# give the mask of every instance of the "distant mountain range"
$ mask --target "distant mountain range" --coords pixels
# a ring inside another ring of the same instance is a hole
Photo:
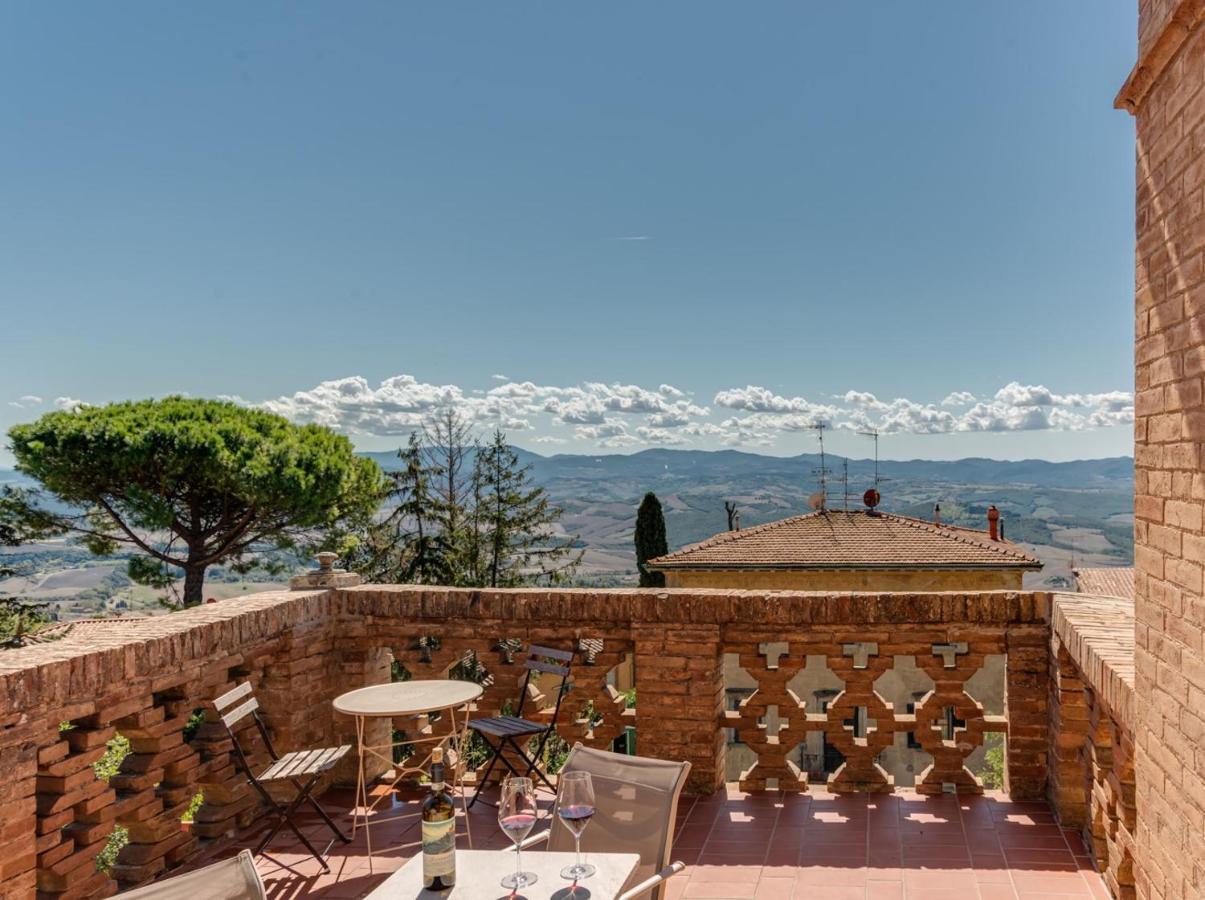
[[[580,537],[587,548],[585,572],[596,576],[633,574],[632,532],[636,508],[645,491],[654,490],[664,504],[670,549],[700,540],[727,528],[724,500],[736,501],[745,527],[809,511],[809,498],[820,489],[819,454],[778,457],[732,450],[715,451],[652,449],[630,454],[561,454],[546,456],[515,448],[533,478],[565,512],[564,531]],[[1068,581],[1071,564],[1120,565],[1132,562],[1133,460],[1129,457],[1061,462],[1038,460],[1007,461],[973,458],[952,461],[884,460],[877,465],[883,509],[929,519],[939,502],[944,522],[985,529],[987,507],[994,503],[1004,515],[1007,537],[1027,544],[1047,563],[1046,570],[1030,580],[1033,585],[1061,586]],[[825,455],[828,506],[860,508],[862,493],[875,482],[875,461]],[[387,470],[398,465],[394,453],[367,453]]]
[[[778,457],[732,450],[715,451],[652,449],[630,454],[561,454],[546,456],[516,448],[520,461],[530,467],[531,476],[565,512],[562,522],[566,534],[579,537],[587,552],[582,577],[601,583],[623,583],[635,575],[632,535],[636,508],[645,491],[655,491],[664,506],[671,550],[727,529],[724,501],[735,501],[745,527],[808,511],[820,484],[819,454]],[[987,505],[995,504],[1003,513],[1007,537],[1026,544],[1047,564],[1045,571],[1029,580],[1032,586],[1063,586],[1073,564],[1120,565],[1132,562],[1133,460],[1128,457],[1060,462],[1037,460],[1009,461],[973,458],[952,461],[882,460],[878,465],[882,509],[930,519],[940,502],[943,522],[984,529]],[[862,493],[875,482],[874,460],[825,456],[828,506],[860,508]],[[388,470],[399,465],[394,453],[364,453]],[[18,472],[0,470],[0,484],[25,481]]]

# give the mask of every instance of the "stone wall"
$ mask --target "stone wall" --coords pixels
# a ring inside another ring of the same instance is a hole
[[[1205,649],[1201,633],[1205,624],[1205,463],[1201,457],[1205,438],[1205,219],[1202,208],[1205,172],[1205,3],[1201,0],[1141,0],[1138,61],[1116,102],[1135,114],[1137,132],[1136,241],[1136,489],[1135,508],[1137,703],[1136,747],[1137,801],[1143,813],[1138,824],[1136,890],[1142,898],[1205,896],[1205,722]]]
[[[258,594],[154,619],[107,634],[99,629],[0,656],[0,897],[101,897],[169,871],[189,859],[201,841],[222,841],[254,816],[257,808],[233,765],[229,742],[211,707],[211,699],[242,681],[251,681],[280,751],[352,741],[352,722],[332,712],[330,702],[339,692],[390,679],[392,666],[418,679],[469,671],[487,687],[474,715],[494,715],[515,699],[523,673],[521,648],[532,642],[579,651],[558,730],[564,739],[605,747],[634,724],[638,754],[692,761],[689,791],[709,793],[724,781],[725,727],[736,727],[759,757],[745,787],[776,785],[786,790],[885,791],[893,786],[874,760],[886,741],[901,729],[919,733],[935,764],[920,782],[922,790],[981,790],[963,764],[988,731],[1008,732],[1007,783],[1014,797],[1039,797],[1045,789],[1048,744],[1049,596],[1037,593],[854,595],[714,591],[484,591],[392,586]],[[786,765],[785,749],[807,731],[819,731],[841,748],[847,763],[823,785],[810,785]],[[933,679],[934,693],[910,715],[889,708],[875,692],[875,683],[908,656]],[[796,704],[784,687],[796,672],[819,658],[845,686],[825,714]],[[1005,716],[989,716],[964,689],[988,654],[1007,653]],[[759,687],[734,716],[723,709],[723,657],[734,652]],[[113,778],[101,781],[92,768],[116,732],[128,737],[133,751]],[[117,824],[130,834],[110,876],[96,870],[95,858]],[[555,685],[539,681],[523,714],[546,717]],[[198,790],[206,798],[191,829],[181,829],[180,816]],[[617,689],[625,670],[634,675],[635,699]],[[948,712],[958,724],[947,740],[942,730]]]

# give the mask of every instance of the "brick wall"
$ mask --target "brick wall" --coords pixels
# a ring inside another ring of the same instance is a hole
[[[1138,817],[1134,760],[1134,743],[1136,723],[1133,604],[1117,598],[1059,594],[1054,596],[1050,662],[1050,760],[1048,795],[1062,826],[1078,829],[1113,895],[1123,900],[1135,897]]]
[[[577,650],[572,689],[557,726],[564,741],[606,746],[634,723],[639,754],[692,761],[688,792],[712,792],[725,778],[723,726],[741,728],[751,740],[762,732],[758,704],[776,704],[781,739],[803,730],[819,730],[843,748],[847,766],[825,785],[783,784],[787,789],[891,790],[873,759],[882,740],[901,730],[917,732],[936,760],[923,787],[973,792],[982,789],[962,764],[989,730],[1008,731],[1007,786],[1015,797],[1040,797],[1045,787],[1047,745],[1048,595],[1039,593],[848,595],[722,591],[488,591],[365,585],[347,589],[262,594],[147,620],[107,635],[101,629],[0,655],[0,893],[0,897],[93,898],[158,876],[189,860],[201,842],[222,841],[258,812],[232,761],[229,742],[212,709],[211,699],[242,681],[252,682],[278,750],[352,741],[352,720],[334,714],[329,701],[348,689],[388,680],[395,665],[417,678],[442,677],[468,661],[488,675],[475,715],[497,714],[516,697],[524,671],[518,647],[533,643]],[[786,675],[819,654],[846,685],[846,696],[825,715],[809,715],[785,694]],[[901,655],[912,655],[934,681],[934,697],[906,716],[882,705],[872,687]],[[962,688],[988,654],[1008,653],[1006,716],[990,718]],[[723,709],[723,658],[726,653],[759,659],[759,697],[732,722]],[[115,776],[104,782],[91,769],[115,732],[130,739],[132,751]],[[95,869],[95,859],[116,824],[130,833],[110,876]],[[781,743],[763,742],[757,788],[768,774],[783,777]],[[845,721],[856,706],[868,706],[878,725],[866,738],[851,737]],[[547,716],[555,685],[539,681],[524,715]],[[190,831],[181,830],[180,816],[198,789],[206,798]],[[621,669],[635,672],[636,706],[615,687]],[[952,740],[938,733],[947,707],[965,724]],[[186,738],[186,727],[198,709],[207,720]],[[782,653],[768,653],[767,643],[786,642]]]
[[[1139,59],[1117,102],[1134,113],[1137,127],[1136,245],[1136,447],[1136,686],[1138,717],[1136,733],[1137,802],[1141,810],[1136,837],[1139,897],[1205,897],[1205,718],[1205,651],[1201,639],[1205,619],[1203,502],[1205,498],[1205,404],[1202,387],[1205,364],[1205,223],[1202,209],[1205,174],[1205,4],[1199,0],[1143,0],[1139,4]]]

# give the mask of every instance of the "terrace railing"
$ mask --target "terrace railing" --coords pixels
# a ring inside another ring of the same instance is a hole
[[[330,699],[353,687],[400,678],[458,677],[478,679],[486,688],[474,715],[497,715],[513,698],[523,673],[518,647],[531,642],[579,651],[559,729],[563,741],[610,748],[632,728],[639,754],[692,762],[690,792],[711,793],[725,782],[731,728],[756,760],[739,774],[745,789],[888,791],[894,788],[880,755],[906,731],[933,760],[915,779],[918,791],[982,791],[965,762],[993,732],[1005,738],[1004,788],[1015,798],[1041,798],[1047,790],[1047,754],[1065,741],[1050,728],[1066,721],[1048,708],[1065,697],[1049,680],[1063,675],[1051,656],[1050,595],[1030,592],[854,595],[672,590],[475,590],[369,585],[260,594],[148,620],[109,634],[99,628],[0,656],[0,896],[90,897],[144,881],[187,862],[203,847],[225,839],[256,815],[255,801],[238,774],[210,701],[238,682],[251,681],[279,750],[352,741],[352,723],[332,712]],[[819,731],[844,761],[822,779],[810,779],[797,763],[799,743]],[[1004,691],[995,711],[985,710],[975,678],[989,660],[1001,662]],[[820,667],[833,687],[824,709],[794,689]],[[887,700],[905,674],[932,686],[910,709]],[[757,684],[735,709],[728,708],[726,680],[736,666]],[[556,694],[537,681],[534,700]]]

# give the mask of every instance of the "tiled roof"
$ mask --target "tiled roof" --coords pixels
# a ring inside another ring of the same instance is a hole
[[[992,541],[985,532],[943,525],[894,514],[828,510],[793,517],[739,531],[724,532],[700,543],[649,561],[654,569],[881,568],[1041,568],[1041,562],[1010,541]]]
[[[1135,579],[1133,567],[1105,567],[1103,568],[1077,568],[1073,570],[1077,580],[1079,593],[1116,597],[1133,600],[1135,595]]]

